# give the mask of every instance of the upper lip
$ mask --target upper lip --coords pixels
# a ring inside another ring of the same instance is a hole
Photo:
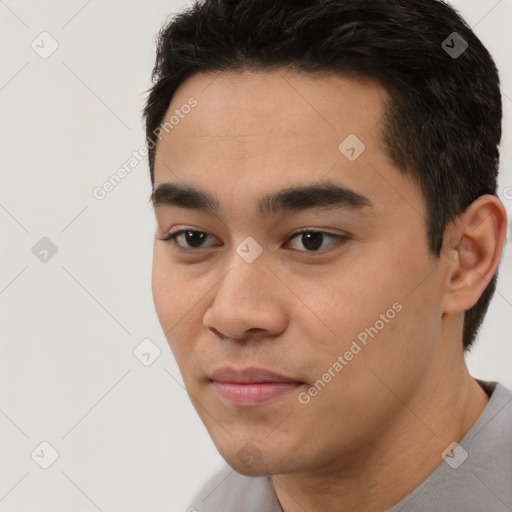
[[[251,367],[242,369],[238,369],[231,367],[221,367],[211,372],[210,376],[211,380],[221,382],[242,383],[240,384],[251,383],[289,382],[301,382],[296,379],[291,378],[263,368]]]

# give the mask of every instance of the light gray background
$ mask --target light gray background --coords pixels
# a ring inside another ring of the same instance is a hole
[[[2,62],[0,69],[1,143],[0,221],[2,252],[0,271],[0,311],[2,341],[0,359],[0,511],[183,511],[200,484],[223,463],[189,401],[177,368],[154,313],[150,285],[152,242],[155,226],[149,201],[150,187],[147,162],[143,161],[102,201],[93,198],[92,189],[103,184],[144,142],[140,115],[154,60],[154,35],[167,16],[188,2],[162,1],[32,1],[0,0],[0,35]],[[512,0],[461,0],[454,2],[493,54],[501,73],[505,115],[500,194],[508,210],[512,211],[511,135],[512,105],[512,64],[510,60]],[[509,241],[498,288],[476,348],[467,358],[474,376],[501,381],[512,388],[512,255]],[[133,355],[134,348],[148,337],[162,354],[147,368]],[[36,258],[31,249],[43,237],[49,238],[59,251],[45,263]],[[51,49],[52,40],[39,34],[46,30],[60,46],[45,60],[31,46],[33,40],[41,52]],[[51,449],[43,441],[51,444],[59,456],[47,470],[40,467],[52,461]]]

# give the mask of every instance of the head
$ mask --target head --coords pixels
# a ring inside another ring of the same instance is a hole
[[[160,32],[152,86],[144,113],[158,231],[154,249],[153,288],[157,312],[194,404],[222,454],[242,472],[277,472],[326,463],[331,453],[327,438],[343,453],[378,434],[375,428],[397,413],[388,388],[401,391],[403,397],[422,386],[421,378],[434,378],[435,358],[446,350],[461,352],[471,347],[493,294],[504,235],[504,210],[496,195],[501,129],[501,99],[496,68],[486,49],[453,9],[438,0],[226,1],[200,2],[176,17]],[[263,406],[232,406],[212,385],[212,375],[223,366],[269,368],[297,383],[294,400],[287,392]],[[323,426],[317,440],[307,436],[321,421]],[[244,450],[250,452],[251,468],[243,467]],[[161,239],[182,230],[189,230],[168,241]],[[397,373],[397,358],[404,362]]]

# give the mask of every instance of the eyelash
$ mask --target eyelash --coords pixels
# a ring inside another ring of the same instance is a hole
[[[188,232],[195,233],[199,233],[211,236],[209,233],[197,230],[187,229],[183,229],[172,233],[168,233],[165,235],[158,237],[161,240],[167,242],[169,245],[174,244],[178,250],[185,252],[197,252],[206,247],[192,248],[184,248],[177,243],[176,239],[181,235]],[[305,234],[316,234],[320,233],[328,238],[335,239],[340,243],[345,242],[350,238],[345,235],[339,235],[319,230],[304,229],[293,234],[288,240],[291,240]],[[304,250],[292,249],[299,252],[316,254],[325,252],[329,250],[329,248],[325,249],[311,250]]]

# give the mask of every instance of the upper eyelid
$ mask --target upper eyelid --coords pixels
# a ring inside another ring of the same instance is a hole
[[[303,233],[318,232],[334,236],[346,236],[345,234],[337,233],[333,233],[328,231],[324,228],[301,228],[297,231],[292,232],[289,236],[290,237]],[[200,229],[192,228],[180,228],[175,231],[171,232],[171,231],[163,233],[163,236],[168,235],[176,235],[180,233],[190,231],[202,233],[206,234],[210,236],[217,237],[211,233]]]
[[[334,233],[318,228],[302,228],[299,230],[291,233],[287,238],[290,239],[294,237],[303,233],[321,233],[335,237],[346,237],[346,234]],[[189,231],[201,233],[205,234],[211,237],[217,238],[216,236],[209,232],[198,229],[184,228],[180,228],[175,231],[171,232],[167,232],[162,235],[164,237],[168,235],[172,235],[176,236],[185,232]]]
[[[338,236],[342,237],[347,235],[339,233],[333,233],[324,229],[318,228],[302,228],[297,231],[293,232],[290,234],[290,238],[299,234],[306,233],[310,233],[312,232],[317,233],[321,233],[333,236]]]

